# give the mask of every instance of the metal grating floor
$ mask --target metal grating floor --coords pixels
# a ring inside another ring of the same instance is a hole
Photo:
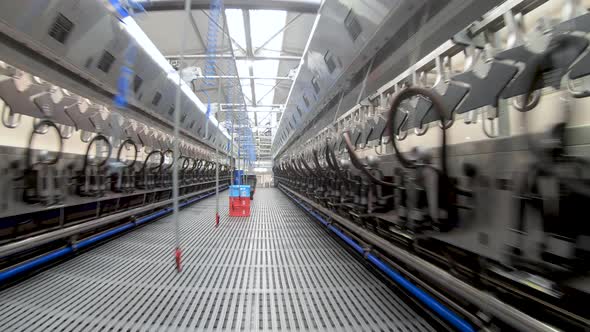
[[[209,198],[180,212],[183,254],[183,273],[176,274],[173,259],[173,225],[171,217],[152,223],[36,275],[0,293],[0,330],[5,331],[145,331],[240,330],[244,331],[313,330],[352,331],[397,331],[434,330],[431,326],[347,251],[340,244],[277,189],[257,189],[250,218],[228,218],[227,193],[221,196],[222,221],[218,228],[213,228],[215,199]]]

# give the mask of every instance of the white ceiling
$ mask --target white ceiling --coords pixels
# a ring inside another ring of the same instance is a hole
[[[185,66],[197,66],[204,72],[207,59],[215,59],[215,76],[237,76],[250,79],[225,78],[219,79],[196,80],[192,84],[196,94],[203,103],[238,104],[246,103],[248,113],[244,113],[244,107],[236,107],[233,116],[236,127],[243,127],[247,124],[252,130],[257,159],[270,159],[270,145],[275,133],[280,114],[292,84],[292,80],[277,80],[276,77],[287,77],[296,70],[308,39],[316,14],[297,13],[275,10],[256,10],[226,9],[227,29],[232,41],[231,45],[227,33],[222,30],[225,24],[222,14],[217,22],[210,21],[211,13],[207,10],[191,10],[194,24],[183,10],[148,12],[137,17],[137,22],[165,57],[178,64],[183,29],[186,29]],[[216,35],[215,57],[207,57],[207,37],[211,28]],[[219,121],[231,121],[232,112],[227,111],[217,114]],[[251,44],[248,48],[245,19],[249,18]],[[235,62],[233,56],[238,57]]]

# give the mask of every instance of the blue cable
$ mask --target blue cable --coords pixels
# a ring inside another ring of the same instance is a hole
[[[134,70],[133,71],[137,56],[137,45],[134,39],[132,40],[125,50],[124,63],[121,67],[121,72],[117,81],[117,93],[113,100],[114,106],[120,109],[127,107],[128,102],[129,88],[133,81],[132,81]],[[135,0],[127,0],[123,1],[119,0],[110,0],[108,2],[110,9],[116,13],[119,20],[124,23],[123,19],[130,16],[134,16],[136,12],[146,12],[143,6]]]
[[[217,34],[222,5],[223,5],[221,0],[211,0],[209,14],[210,12],[210,18],[208,27],[206,51],[207,57],[205,64],[205,78],[203,82],[205,86],[213,86],[215,82],[211,77],[216,74],[215,66],[216,62]],[[209,119],[211,114],[211,101],[208,93],[203,88],[203,91],[207,98],[207,103],[206,118]]]
[[[117,108],[121,109],[127,106],[130,87],[134,71],[132,68],[134,67],[137,55],[137,46],[134,40],[130,42],[125,53],[125,64],[121,66],[121,72],[117,84],[117,94],[114,98],[114,103]]]
[[[118,0],[109,0],[108,4],[110,5],[110,9],[115,12],[119,16],[117,17],[121,22],[125,18],[129,16],[134,16],[136,12],[145,12],[144,7],[136,0],[128,0],[124,1]]]

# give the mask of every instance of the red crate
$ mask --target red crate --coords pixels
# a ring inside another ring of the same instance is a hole
[[[250,200],[249,198],[239,197],[230,197],[229,215],[233,217],[245,217],[250,216]]]
[[[240,207],[250,207],[250,199],[246,197],[230,197],[230,208],[231,206]]]

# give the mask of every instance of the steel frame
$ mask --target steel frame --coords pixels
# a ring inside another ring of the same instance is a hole
[[[226,0],[224,3],[225,8],[251,10],[283,10],[292,12],[309,13],[314,14],[318,12],[321,6],[321,0]],[[167,11],[184,10],[184,1],[180,0],[169,0],[167,1],[153,1],[142,3],[143,6],[146,11]],[[204,10],[209,9],[210,1],[206,0],[191,0],[191,10],[199,9]]]

